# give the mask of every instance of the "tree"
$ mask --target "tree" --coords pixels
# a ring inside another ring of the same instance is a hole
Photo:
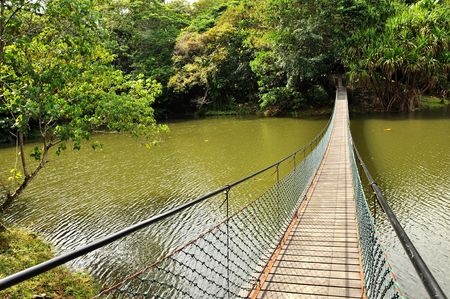
[[[448,74],[450,70],[450,53],[449,49],[450,15],[448,3],[440,1],[422,0],[410,5],[398,4],[395,13],[387,21],[384,27],[380,30],[369,28],[355,35],[355,41],[359,48],[349,47],[349,55],[347,59],[350,70],[351,79],[357,85],[367,87],[376,94],[376,102],[383,111],[397,110],[402,111],[412,111],[418,107],[420,95],[438,88],[448,90]]]
[[[35,11],[21,11],[16,14],[23,14],[31,23],[19,25],[34,29],[4,45],[0,67],[0,114],[9,116],[2,123],[17,139],[22,169],[12,169],[12,176],[17,183],[16,188],[8,193],[2,207],[6,207],[23,192],[29,183],[47,163],[49,151],[55,147],[57,155],[70,144],[75,149],[80,149],[82,139],[89,139],[91,133],[98,128],[129,132],[134,135],[144,135],[148,136],[166,128],[157,125],[154,119],[151,105],[161,90],[161,84],[138,75],[134,80],[110,66],[114,57],[106,49],[104,45],[105,34],[102,30],[99,21],[99,13],[89,0],[51,0],[40,8],[38,16]],[[24,137],[35,131],[38,132],[43,147],[35,147],[30,156],[36,160],[37,164],[30,165],[24,150]],[[19,31],[25,32],[24,28],[20,27]],[[10,9],[4,5],[5,10]]]
[[[182,29],[189,25],[192,9],[188,2],[181,0],[167,2],[159,0],[121,0],[119,1],[105,1],[99,6],[102,12],[102,17],[111,36],[111,42],[108,48],[115,54],[114,64],[123,71],[134,76],[141,73],[162,83],[163,91],[157,98],[154,105],[157,114],[167,113],[167,106],[171,99],[170,91],[166,88],[168,80],[173,73],[173,67],[171,58],[177,37]]]
[[[288,1],[274,0],[268,2],[263,11],[258,13],[268,16],[261,21],[266,24],[265,32],[260,38],[263,42],[255,47],[256,58],[252,63],[252,68],[257,75],[261,99],[261,107],[275,112],[300,109],[309,106],[318,106],[326,104],[329,97],[326,92],[332,93],[329,82],[329,76],[334,73],[345,72],[343,54],[351,41],[353,34],[362,28],[369,26],[375,27],[385,19],[389,6],[385,1],[375,1],[371,0],[359,1],[350,0],[328,1],[296,0]]]
[[[189,7],[186,2],[179,1],[166,3],[160,0],[125,0],[121,1],[108,2],[100,6],[108,29],[114,42],[111,45],[111,49],[117,56],[114,63],[127,73],[141,74],[151,77],[165,84],[172,73],[171,55],[177,38],[182,28],[188,26],[189,20]]]
[[[208,13],[203,11],[198,19],[194,19],[191,26],[182,32],[178,38],[174,51],[173,60],[176,71],[174,75],[170,78],[169,85],[176,93],[187,95],[192,98],[198,109],[209,105],[217,109],[226,109],[233,105],[254,100],[256,91],[256,79],[250,67],[250,62],[253,58],[253,51],[245,44],[249,34],[249,23],[242,20],[247,20],[249,10],[244,3],[237,3],[230,1],[226,10],[223,8],[225,4],[220,3],[216,6],[209,7]]]

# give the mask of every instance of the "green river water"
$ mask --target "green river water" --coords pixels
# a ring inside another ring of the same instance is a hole
[[[440,284],[446,294],[450,294],[450,214],[450,109],[419,112],[405,115],[361,116],[352,118],[351,125],[353,138],[374,178],[381,188],[391,207],[421,255]],[[388,256],[401,285],[409,298],[426,298],[423,288],[399,241],[395,238],[395,234],[381,212],[377,212],[377,219],[381,234],[381,239],[385,242]]]
[[[8,223],[26,227],[41,234],[54,245],[58,252],[64,252],[142,220],[232,182],[284,157],[310,141],[326,124],[327,119],[259,118],[210,118],[169,123],[171,131],[160,145],[147,150],[138,140],[125,136],[110,134],[98,134],[94,139],[103,143],[103,149],[94,151],[88,144],[80,151],[64,151],[60,158],[50,155],[50,162],[20,198],[6,213]],[[355,140],[362,154],[401,222],[446,292],[450,293],[450,282],[447,273],[450,269],[450,151],[450,114],[446,112],[417,114],[413,116],[355,117],[351,125]],[[196,236],[204,228],[223,216],[221,208],[223,197],[219,196],[209,203],[188,211],[176,219],[170,219],[124,239],[75,261],[73,267],[85,269],[101,280],[110,282],[133,272]],[[397,275],[410,296],[420,298],[423,293],[409,265],[385,219],[379,217],[378,222],[387,248]],[[271,171],[231,192],[232,206],[240,207],[273,184],[275,176]],[[14,148],[1,148],[0,153],[0,174],[4,181],[16,160]]]

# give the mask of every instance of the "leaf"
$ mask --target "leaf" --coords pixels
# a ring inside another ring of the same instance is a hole
[[[33,150],[31,154],[29,155],[32,157],[37,161],[39,161],[41,158],[42,154],[42,150],[40,149],[36,146]]]
[[[67,146],[66,147],[66,143],[62,142],[64,143],[60,143],[57,148],[56,151],[57,156],[59,156],[61,154],[62,150],[66,150]]]
[[[97,141],[93,142],[91,146],[93,150],[102,150],[103,148],[103,144]]]

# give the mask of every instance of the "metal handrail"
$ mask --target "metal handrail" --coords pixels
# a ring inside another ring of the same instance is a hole
[[[410,239],[387,202],[381,190],[371,175],[367,167],[361,157],[353,141],[352,141],[354,151],[365,174],[376,197],[378,203],[382,208],[391,224],[416,271],[429,296],[432,298],[441,299],[446,299],[446,296],[431,272]]]
[[[84,246],[41,263],[6,277],[0,280],[0,291],[41,274],[66,263],[98,249],[133,233],[165,219],[173,215],[183,211],[190,207],[195,205],[223,192],[228,191],[232,188],[261,174],[275,167],[279,167],[280,164],[294,157],[301,152],[306,152],[308,148],[312,151],[313,145],[317,145],[318,141],[323,137],[330,124],[331,116],[327,124],[315,137],[311,142],[278,161],[264,168],[245,177],[223,187],[199,197],[191,201],[159,214],[114,233],[94,241]]]

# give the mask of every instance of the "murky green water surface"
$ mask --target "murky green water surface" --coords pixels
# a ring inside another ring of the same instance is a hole
[[[446,293],[450,295],[450,214],[450,110],[441,111],[425,112],[405,115],[369,116],[355,116],[351,122],[352,134],[359,149],[374,178],[383,191],[388,202],[411,239]],[[401,284],[409,297],[418,298],[426,298],[420,281],[389,224],[378,208],[377,222],[387,249],[387,253]]]
[[[97,135],[94,139],[103,143],[103,149],[94,151],[87,145],[80,151],[65,151],[60,158],[52,155],[48,165],[23,195],[7,212],[8,222],[27,227],[41,234],[54,244],[58,252],[64,252],[123,228],[225,185],[264,167],[309,142],[325,126],[326,120],[272,119],[245,119],[220,118],[182,121],[170,124],[171,132],[161,145],[148,150],[138,141],[129,137],[111,134]],[[400,221],[446,292],[450,294],[450,232],[450,112],[442,111],[409,115],[371,116],[352,116],[351,127],[357,146]],[[85,268],[103,281],[112,281],[129,274],[195,237],[224,216],[223,195],[221,194],[175,218],[169,219],[97,251],[75,262],[74,267]],[[395,271],[408,296],[420,298],[425,296],[413,269],[385,218],[378,213],[377,222]],[[276,175],[271,171],[235,189],[231,194],[233,207],[239,207],[255,197],[274,182]],[[2,178],[8,177],[7,170],[15,165],[14,148],[2,148],[0,152],[0,169]]]
[[[97,135],[94,139],[103,143],[103,150],[93,151],[88,144],[79,151],[65,151],[59,158],[51,154],[49,164],[29,186],[25,193],[7,212],[8,222],[29,228],[41,234],[54,244],[58,252],[64,252],[121,229],[230,183],[261,169],[289,154],[310,141],[326,125],[327,119],[305,120],[286,118],[218,118],[210,119],[182,121],[170,124],[171,131],[162,144],[149,150],[133,138],[112,134]],[[192,239],[226,215],[223,204],[224,195],[220,194],[203,204],[199,205],[174,218],[169,219],[97,251],[75,262],[75,266],[85,268],[102,280],[115,280],[140,269],[145,265]],[[255,197],[275,182],[276,174],[272,170],[232,190],[229,203],[236,209]],[[0,149],[0,166],[3,178],[8,176],[7,170],[13,167],[16,159],[14,148]],[[288,164],[282,170],[287,171]]]

